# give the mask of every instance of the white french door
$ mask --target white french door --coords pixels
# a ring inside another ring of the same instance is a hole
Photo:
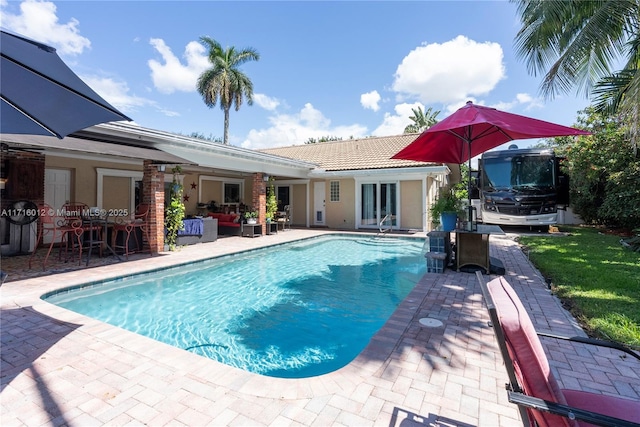
[[[397,226],[398,202],[397,183],[386,183],[378,182],[376,183],[362,183],[360,189],[360,210],[359,227],[366,228],[378,228],[381,220],[389,215],[388,219],[385,223],[386,228],[390,225]]]
[[[45,168],[45,183],[44,202],[57,211],[61,209],[63,205],[71,200],[71,170],[64,169]],[[51,243],[51,235],[45,235],[43,239],[45,244]],[[58,236],[58,242],[60,239]]]

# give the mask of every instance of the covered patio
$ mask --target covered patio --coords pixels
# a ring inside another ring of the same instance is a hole
[[[224,246],[208,243],[186,247],[178,252],[76,271],[6,282],[2,287],[2,378],[0,400],[3,425],[101,425],[106,424],[193,425],[427,425],[473,426],[520,425],[517,407],[507,402],[504,386],[507,378],[491,327],[487,326],[488,316],[474,275],[446,270],[444,274],[426,273],[362,353],[347,366],[330,374],[304,379],[276,379],[248,373],[48,304],[40,299],[41,294],[63,287],[133,273],[317,235],[327,231],[298,229],[260,239],[227,238]],[[640,399],[640,371],[637,361],[622,358],[613,351],[544,338],[543,345],[562,387]],[[531,265],[511,235],[491,239],[491,255],[501,260],[507,270],[506,276],[527,308],[538,330],[563,334],[584,335],[577,323],[548,290],[539,272]],[[419,319],[427,317],[442,321],[444,326],[431,328],[420,325]]]

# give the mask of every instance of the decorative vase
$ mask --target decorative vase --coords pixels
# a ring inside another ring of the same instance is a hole
[[[455,229],[457,221],[457,213],[453,212],[443,212],[440,217],[440,222],[442,227],[442,231],[452,231]]]

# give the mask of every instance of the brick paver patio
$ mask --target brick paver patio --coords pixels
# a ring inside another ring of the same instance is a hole
[[[304,379],[276,379],[248,373],[74,313],[41,301],[41,294],[61,287],[102,279],[320,234],[318,230],[294,230],[254,239],[230,238],[184,248],[179,252],[79,270],[7,282],[0,289],[2,308],[0,422],[3,426],[174,425],[197,426],[204,425],[397,426],[512,426],[520,424],[517,408],[507,402],[504,387],[506,376],[474,275],[447,270],[444,274],[427,273],[361,354],[350,365],[330,374]],[[542,340],[555,372],[564,387],[624,396],[640,401],[640,364],[608,349],[597,349],[546,338]],[[573,318],[548,291],[541,277],[511,238],[491,236],[491,253],[505,264],[507,278],[523,300],[539,330],[564,334],[584,335]],[[427,317],[443,321],[443,327],[423,327],[418,320]]]

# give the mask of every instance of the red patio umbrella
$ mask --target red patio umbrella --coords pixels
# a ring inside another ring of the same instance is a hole
[[[501,111],[494,108],[476,105],[469,100],[466,105],[422,133],[414,141],[391,158],[429,162],[458,163],[469,162],[469,172],[471,172],[471,158],[511,140],[578,135],[589,135],[589,132],[511,113]],[[470,194],[469,190],[469,205],[471,205]]]

